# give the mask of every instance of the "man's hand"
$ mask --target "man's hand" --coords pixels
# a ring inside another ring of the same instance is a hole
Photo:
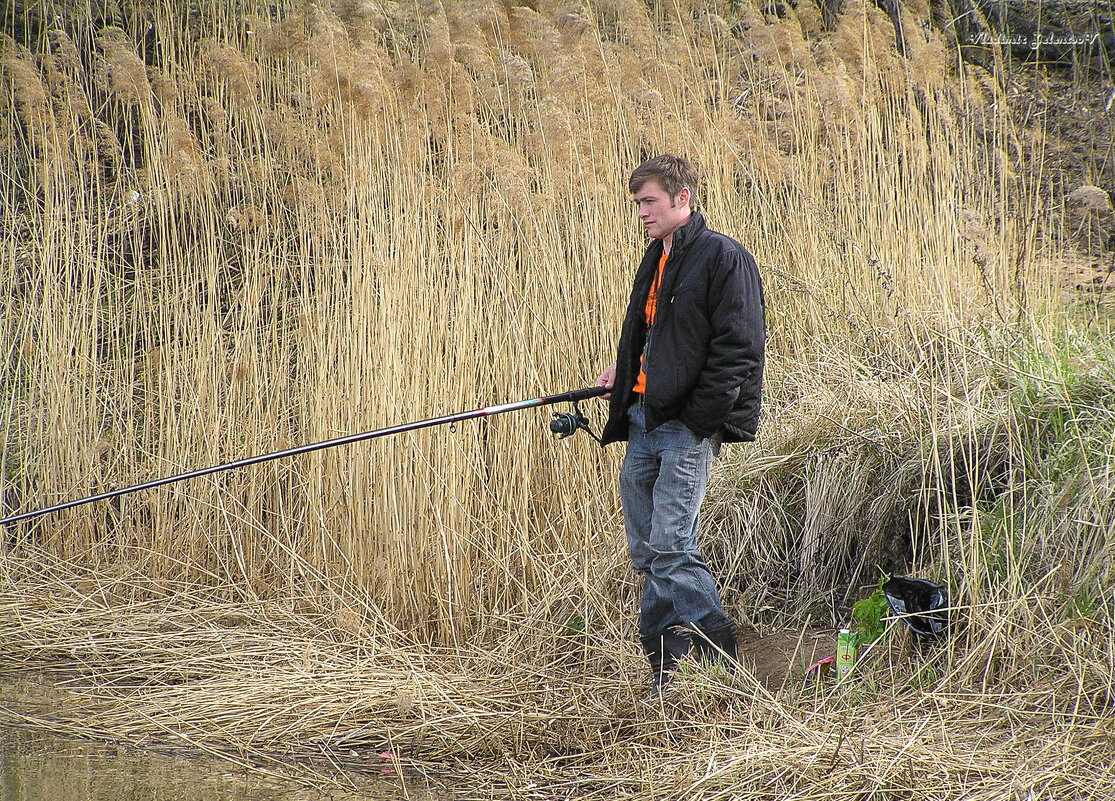
[[[601,373],[596,382],[595,386],[599,387],[603,387],[609,390],[613,389],[616,373],[616,365],[614,362]],[[602,396],[605,400],[610,399],[610,392]]]

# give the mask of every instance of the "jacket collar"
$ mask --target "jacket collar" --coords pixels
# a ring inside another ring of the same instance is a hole
[[[674,231],[671,252],[671,259],[680,256],[696,239],[706,228],[705,220],[700,211],[694,210],[686,223]]]
[[[700,212],[694,211],[688,221],[674,232],[674,235],[669,264],[674,265],[706,228],[705,218]],[[650,285],[657,270],[658,263],[663,251],[663,240],[656,239],[651,241],[646,250],[635,279],[635,285],[645,291]],[[676,270],[672,266],[667,269],[664,278],[663,291],[672,285],[672,277]]]

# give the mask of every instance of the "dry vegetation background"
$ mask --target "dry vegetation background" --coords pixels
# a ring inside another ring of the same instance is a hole
[[[1039,130],[1014,118],[1000,77],[960,63],[930,23],[927,4],[905,4],[908,57],[897,56],[890,20],[873,6],[850,2],[831,32],[809,2],[768,15],[751,2],[392,3],[180,4],[150,1],[115,5],[96,18],[45,2],[3,44],[2,478],[4,509],[23,510],[188,469],[414,419],[588,385],[609,360],[642,240],[623,186],[631,166],[662,150],[688,154],[705,176],[699,195],[712,225],[741,239],[759,259],[767,288],[770,362],[760,443],[729,449],[712,486],[704,535],[733,613],[754,626],[836,624],[881,567],[933,577],[952,586],[966,624],[946,646],[927,652],[889,645],[866,662],[858,688],[768,689],[753,679],[692,678],[674,711],[637,705],[642,671],[633,649],[635,585],[626,564],[615,486],[619,452],[548,438],[545,415],[531,412],[308,455],[57,515],[7,530],[0,596],[4,658],[17,665],[83,664],[92,681],[60,710],[22,711],[23,719],[97,736],[177,742],[258,765],[297,761],[339,781],[360,772],[359,750],[388,747],[412,760],[464,761],[485,793],[526,794],[542,780],[557,795],[816,798],[875,789],[897,799],[919,788],[937,798],[1090,798],[1112,783],[1111,475],[1113,378],[1107,339],[1064,317],[1051,267],[1061,207],[1043,192]]]

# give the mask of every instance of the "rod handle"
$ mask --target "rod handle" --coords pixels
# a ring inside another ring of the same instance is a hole
[[[546,403],[575,402],[601,396],[611,391],[604,387],[595,386],[576,390],[572,390],[545,398]]]

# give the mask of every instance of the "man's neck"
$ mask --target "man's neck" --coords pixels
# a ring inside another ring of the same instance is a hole
[[[662,238],[663,250],[668,256],[672,249],[674,233],[690,221],[693,212],[690,212],[678,227]]]

